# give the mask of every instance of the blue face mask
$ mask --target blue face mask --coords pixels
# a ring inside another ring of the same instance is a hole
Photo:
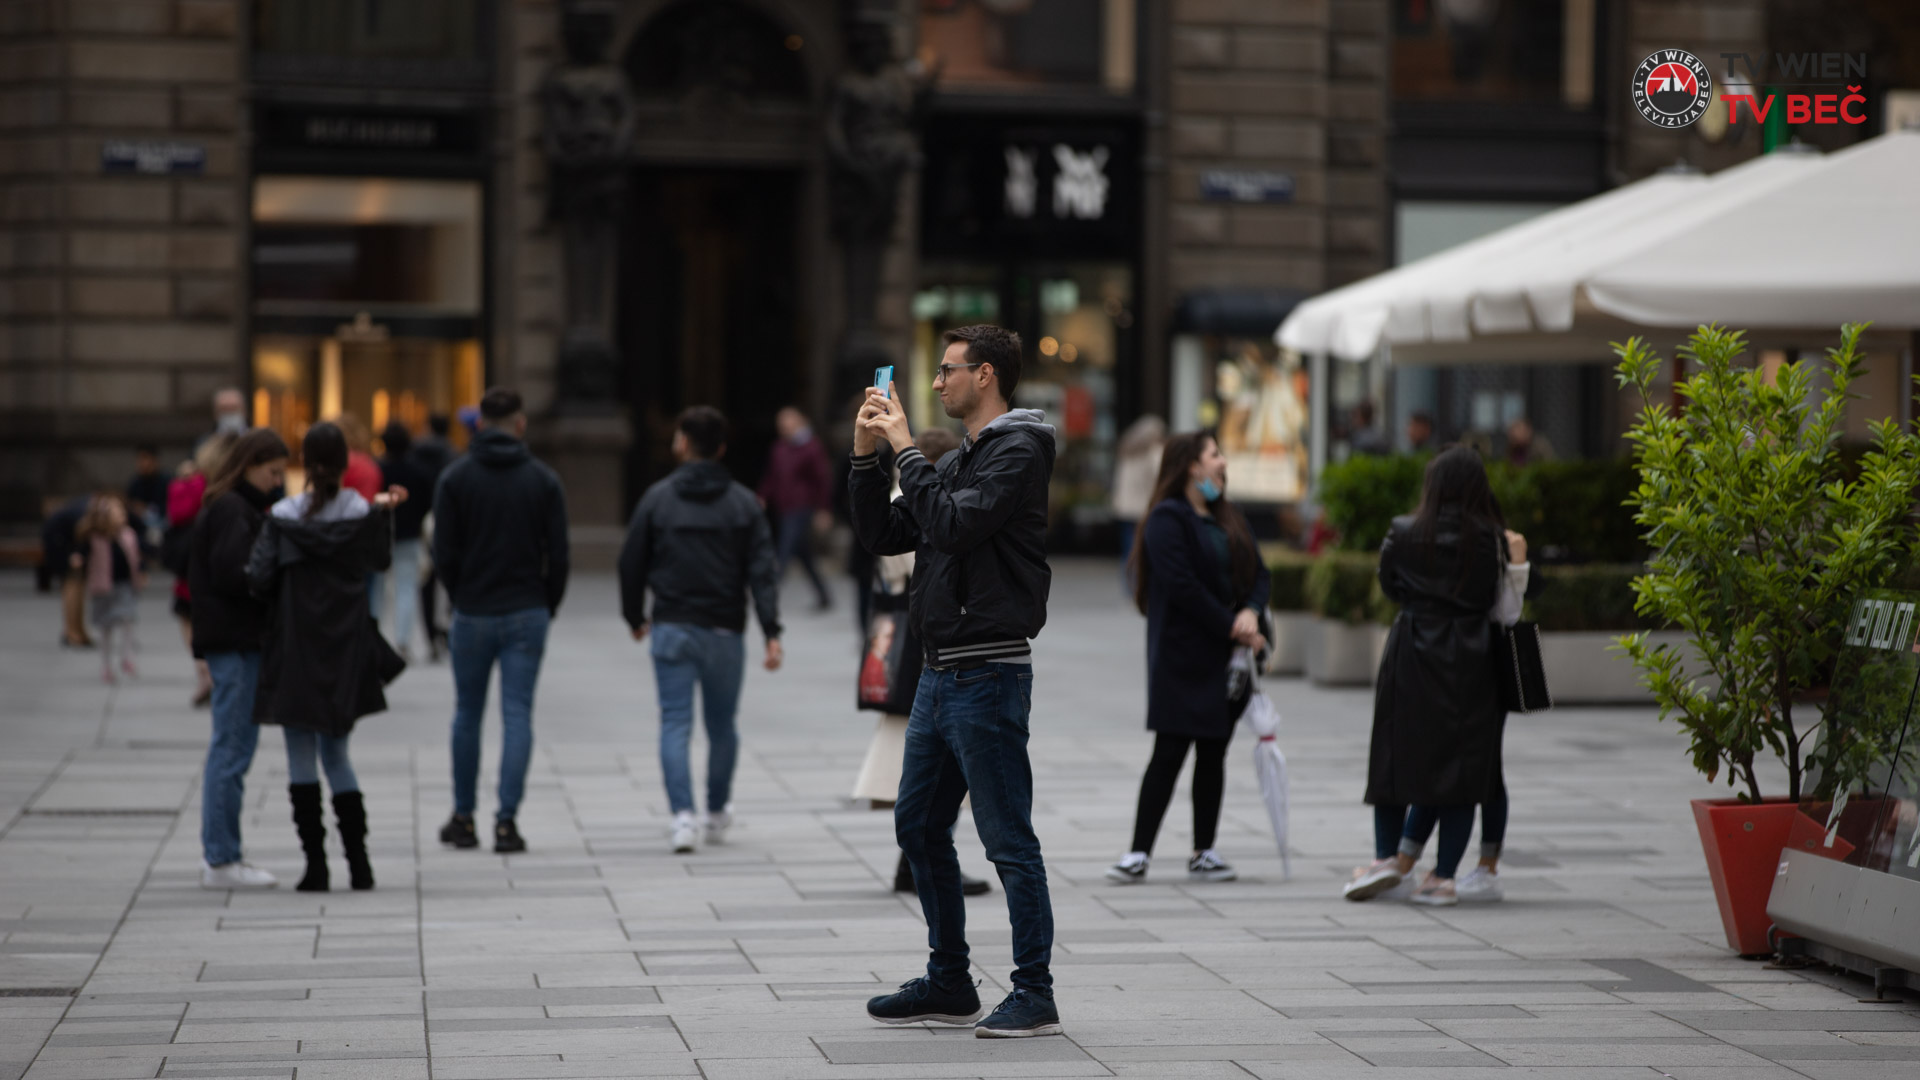
[[[1203,499],[1209,503],[1220,500],[1223,493],[1219,486],[1209,477],[1202,477],[1197,483],[1197,488]]]

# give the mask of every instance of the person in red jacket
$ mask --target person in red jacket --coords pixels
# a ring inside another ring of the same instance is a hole
[[[342,479],[343,487],[357,492],[370,502],[387,487],[382,468],[371,455],[372,437],[366,426],[350,413],[344,413],[332,419],[345,435],[349,448],[349,462]]]
[[[792,406],[781,409],[775,418],[779,439],[770,452],[768,464],[757,492],[763,505],[772,510],[777,521],[777,574],[783,579],[789,563],[797,557],[816,591],[818,609],[825,610],[831,606],[831,595],[816,566],[812,548],[812,533],[816,528],[822,531],[830,527],[831,484],[826,454],[803,414]]]

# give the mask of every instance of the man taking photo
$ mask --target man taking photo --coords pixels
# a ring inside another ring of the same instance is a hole
[[[700,686],[709,745],[706,840],[719,843],[733,820],[728,808],[739,743],[734,719],[744,673],[747,594],[750,588],[765,640],[765,668],[776,671],[782,662],[776,560],[767,519],[752,491],[733,481],[722,463],[729,425],[718,409],[696,405],[681,413],[671,447],[680,467],[647,490],[637,506],[619,559],[622,611],[636,642],[650,635],[660,710],[660,758],[673,821],[672,848],[677,854],[694,852],[698,835],[689,762],[694,687]],[[644,604],[648,590],[655,598],[650,616]]]
[[[933,385],[948,416],[967,427],[961,449],[935,467],[914,447],[903,409],[892,391],[872,390],[856,421],[850,485],[853,526],[863,546],[877,556],[916,552],[909,620],[925,651],[925,666],[915,695],[895,816],[897,838],[910,866],[929,929],[930,956],[926,975],[868,1003],[869,1016],[883,1023],[973,1023],[983,1009],[970,976],[960,869],[952,835],[963,798],[971,793],[976,827],[1006,891],[1013,937],[1013,990],[975,1030],[978,1037],[1021,1037],[1061,1033],[1050,971],[1053,924],[1045,867],[1031,818],[1032,774],[1027,749],[1032,677],[1030,641],[1043,626],[1051,575],[1044,552],[1048,485],[1055,456],[1054,432],[1039,411],[1009,407],[1021,373],[1021,339],[1001,326],[977,325],[950,330]],[[882,438],[895,450],[902,495],[889,503],[889,477],[878,465],[877,445]]]

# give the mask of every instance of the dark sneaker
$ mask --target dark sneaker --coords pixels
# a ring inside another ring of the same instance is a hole
[[[1019,1038],[1062,1034],[1062,1028],[1053,999],[1024,988],[1015,988],[989,1016],[975,1027],[976,1038]]]
[[[495,831],[494,852],[500,854],[521,853],[527,850],[526,843],[518,831],[514,819],[504,819],[496,822]]]
[[[963,873],[961,877],[962,891],[964,896],[977,896],[989,894],[992,890],[991,883],[985,880],[968,876]]]
[[[976,989],[970,982],[962,988],[950,991],[941,989],[924,976],[902,984],[896,993],[871,998],[867,1005],[868,1015],[875,1021],[890,1025],[902,1025],[925,1022],[965,1025],[972,1024],[979,1019],[983,1011]]]
[[[1220,858],[1214,850],[1208,849],[1192,857],[1189,863],[1189,879],[1196,881],[1221,882],[1236,880],[1237,872]]]
[[[442,843],[458,849],[471,849],[479,845],[473,820],[469,817],[454,814],[440,831],[439,838]]]

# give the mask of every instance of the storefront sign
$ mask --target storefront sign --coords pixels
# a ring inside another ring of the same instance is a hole
[[[470,112],[397,111],[300,106],[268,103],[261,105],[256,126],[261,147],[268,152],[294,153],[320,151],[351,154],[464,157],[476,155],[483,150],[482,124],[480,118]]]
[[[1048,123],[1026,117],[966,116],[935,117],[924,139],[928,162],[923,174],[922,231],[924,250],[933,256],[992,257],[1026,256],[1130,258],[1138,252],[1138,136],[1130,120],[1085,120]]]
[[[1200,177],[1201,196],[1204,200],[1247,203],[1285,203],[1293,201],[1295,182],[1292,175],[1284,172],[1260,170],[1216,169],[1203,172]]]
[[[106,173],[133,173],[149,175],[199,175],[205,172],[206,148],[199,144],[169,141],[131,140],[109,140],[103,143],[101,151],[101,170]]]

